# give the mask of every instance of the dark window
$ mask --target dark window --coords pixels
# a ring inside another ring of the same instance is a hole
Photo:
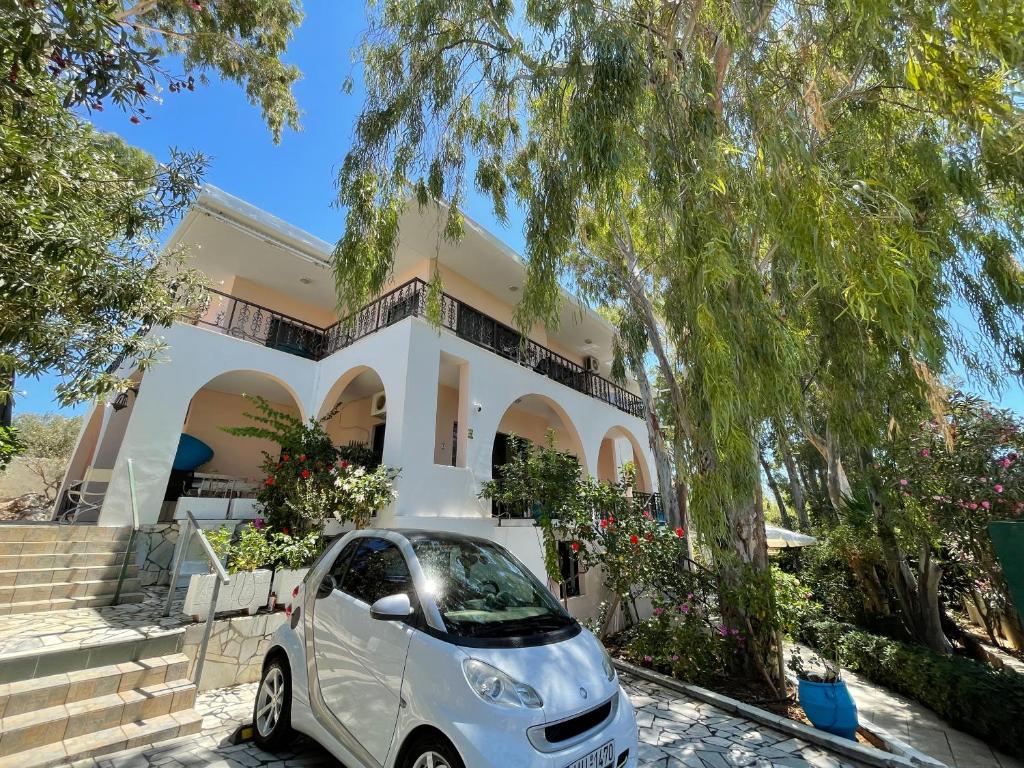
[[[345,573],[345,570],[353,554],[359,545],[360,541],[356,540],[346,545],[342,550],[336,559],[329,572],[334,577],[336,584],[340,585]]]
[[[384,597],[402,592],[409,594],[410,598],[414,600],[414,591],[411,577],[406,562],[398,547],[387,541],[377,538],[364,538],[359,540],[359,547],[350,563],[340,587],[342,591],[370,605]]]
[[[560,585],[560,597],[565,598],[580,596],[582,593],[578,554],[573,551],[569,542],[559,541],[557,547],[560,573],[562,581]]]

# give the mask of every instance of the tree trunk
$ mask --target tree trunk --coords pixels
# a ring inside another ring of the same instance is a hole
[[[781,523],[784,528],[788,529],[792,529],[792,521],[786,507],[784,498],[770,466],[767,462],[762,451],[759,448],[758,452],[760,464],[764,472],[770,489],[778,506],[781,518]]]
[[[651,388],[647,374],[642,365],[632,365],[632,370],[639,385],[644,403],[649,445],[654,458],[658,484],[668,523],[672,528],[685,527],[678,496],[675,491],[672,468],[672,459],[669,454],[666,441],[658,420]]]
[[[843,508],[845,498],[851,495],[851,487],[841,459],[841,453],[838,439],[830,425],[826,424],[826,432],[824,439],[808,426],[805,426],[805,434],[809,441],[821,455],[826,464],[826,488],[831,505],[838,516]]]
[[[897,597],[904,624],[911,635],[918,642],[943,655],[952,654],[952,647],[942,630],[938,599],[938,588],[942,573],[941,569],[931,556],[930,547],[926,541],[921,548],[918,575],[914,573],[908,563],[889,520],[889,513],[883,501],[877,482],[873,480],[869,491],[882,553],[891,586]]]
[[[788,437],[781,429],[776,428],[777,443],[786,472],[792,501],[796,511],[799,529],[805,532],[810,529],[810,523],[808,515],[805,495],[798,474],[796,464],[789,443]]]

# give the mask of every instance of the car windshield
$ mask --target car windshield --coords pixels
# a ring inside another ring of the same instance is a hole
[[[500,547],[485,542],[450,539],[422,539],[412,544],[426,578],[426,591],[434,598],[447,631],[456,635],[479,637],[515,637],[565,628],[575,623],[550,592],[531,574]]]

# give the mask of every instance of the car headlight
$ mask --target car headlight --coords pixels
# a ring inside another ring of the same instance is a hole
[[[501,705],[516,707],[539,708],[543,706],[542,698],[531,686],[517,681],[501,671],[477,659],[466,659],[463,664],[464,674],[471,688],[484,701]]]
[[[616,676],[616,671],[613,665],[610,655],[602,644],[601,648],[602,652],[602,665],[607,678],[610,681],[614,681]]]

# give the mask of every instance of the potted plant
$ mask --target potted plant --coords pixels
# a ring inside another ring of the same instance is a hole
[[[797,677],[799,702],[808,718],[816,728],[855,741],[858,722],[856,705],[842,677],[838,658],[832,661],[812,656],[806,664],[799,648],[794,648],[788,665]]]
[[[268,603],[273,573],[268,569],[274,559],[274,551],[265,534],[255,525],[245,525],[237,534],[225,526],[205,534],[215,552],[226,564],[231,577],[230,583],[221,586],[214,612],[245,611],[252,615]],[[193,575],[189,582],[183,609],[184,613],[200,620],[207,618],[217,575],[210,573]]]
[[[314,531],[304,536],[296,536],[286,530],[270,534],[271,543],[274,548],[277,567],[274,572],[271,593],[279,604],[289,600],[293,590],[302,582],[309,570],[308,566],[313,562],[323,548],[320,532]]]

